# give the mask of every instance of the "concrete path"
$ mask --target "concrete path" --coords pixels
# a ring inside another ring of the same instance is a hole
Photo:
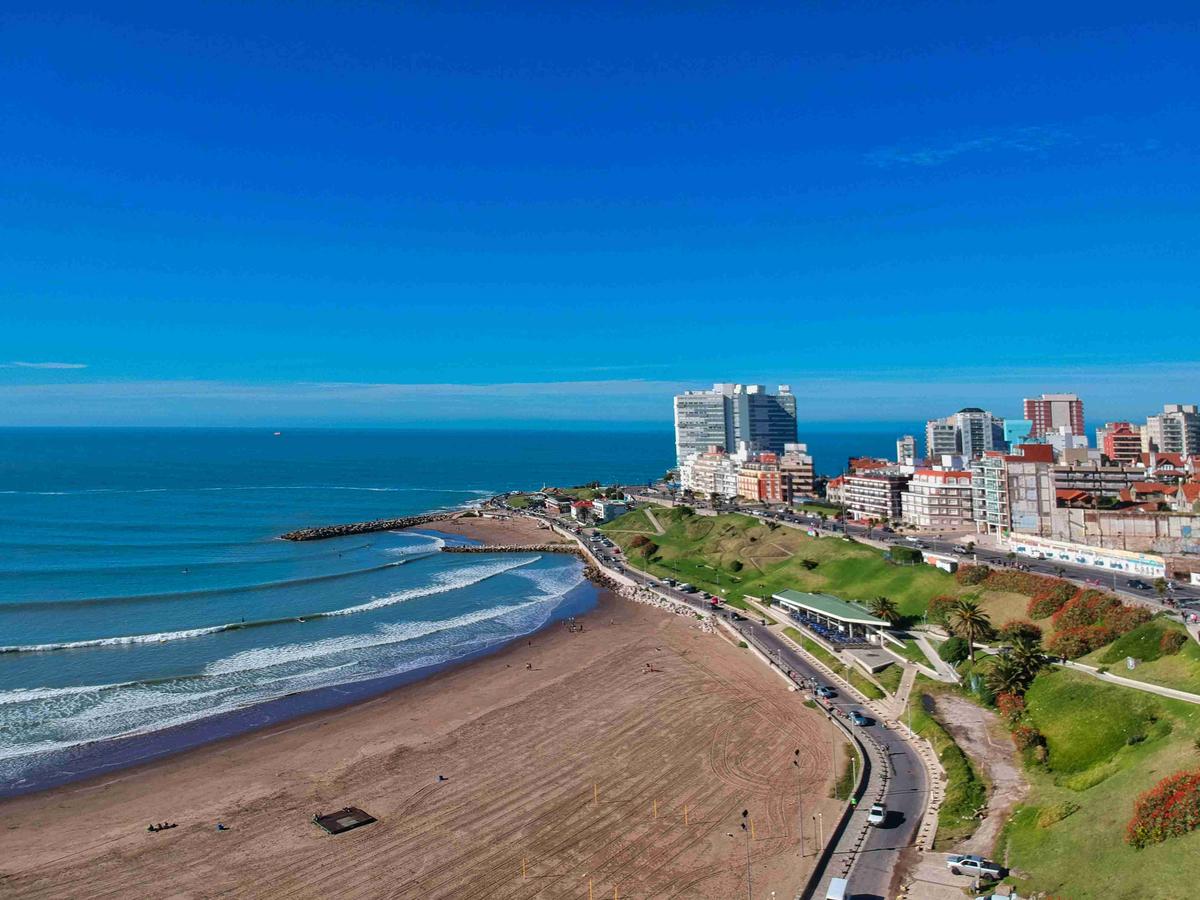
[[[939,676],[938,680],[949,683],[957,683],[959,679],[958,673],[938,655],[937,651],[925,635],[918,632],[911,632],[918,645],[929,660],[935,667]]]
[[[654,529],[656,535],[661,535],[665,533],[665,530],[655,516],[653,510],[648,506],[642,507],[648,520]]]
[[[1053,662],[1055,666],[1081,672],[1103,681],[1153,694],[1196,704],[1200,704],[1200,695],[1180,690],[1140,681],[1108,673],[1102,673],[1095,667],[1071,661],[1064,662]]]

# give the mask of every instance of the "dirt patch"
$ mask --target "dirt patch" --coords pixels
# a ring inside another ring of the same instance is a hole
[[[986,815],[972,837],[956,848],[957,852],[987,855],[992,852],[1000,832],[1015,806],[1027,796],[1029,788],[1011,740],[997,715],[964,698],[951,693],[941,693],[936,700],[937,715],[990,787]]]

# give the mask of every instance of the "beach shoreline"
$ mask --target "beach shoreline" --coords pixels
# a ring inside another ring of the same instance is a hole
[[[286,726],[342,708],[372,701],[379,696],[430,679],[496,653],[503,653],[509,646],[551,628],[565,616],[590,613],[605,589],[585,579],[557,604],[554,615],[535,631],[440,662],[399,673],[291,693],[178,725],[78,745],[46,756],[44,761],[17,782],[0,784],[0,800],[43,793],[68,785],[102,781],[130,768],[152,764],[178,754],[277,727]],[[531,545],[565,540],[558,536],[550,537],[530,519],[469,516],[459,525],[448,519],[411,526],[403,530],[490,544]]]
[[[830,767],[827,743],[812,739],[822,724],[747,654],[686,618],[625,600],[588,584],[598,595],[579,632],[560,621],[494,652],[360,702],[295,717],[99,777],[0,801],[0,890],[14,896],[67,897],[153,882],[175,896],[263,895],[316,896],[334,890],[350,896],[378,896],[369,867],[384,864],[397,881],[389,895],[405,897],[562,896],[580,888],[567,883],[598,866],[588,854],[618,851],[631,826],[642,835],[649,857],[619,865],[623,894],[656,887],[664,878],[695,883],[683,896],[723,898],[744,879],[745,847],[729,847],[727,817],[749,804],[765,837],[755,848],[757,880],[785,888],[800,886],[806,865],[797,855],[789,803],[799,783],[789,761],[795,746],[806,747],[800,784],[809,783],[805,805],[818,810],[826,801]],[[326,836],[309,821],[314,811],[362,806],[380,822],[344,836]],[[549,865],[564,874],[534,894],[516,875],[522,849],[544,871]],[[575,844],[562,846],[562,821],[584,815],[593,789],[600,800]],[[146,834],[147,824],[179,822],[169,833]]]

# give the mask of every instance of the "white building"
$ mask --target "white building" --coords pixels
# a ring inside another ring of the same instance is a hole
[[[600,523],[604,523],[623,515],[629,510],[626,503],[618,500],[598,498],[591,501],[591,513],[594,520]]]
[[[1195,404],[1166,404],[1162,413],[1148,417],[1146,427],[1143,431],[1143,450],[1182,454],[1187,456],[1200,454],[1200,414]]]
[[[684,459],[694,453],[703,453],[711,446],[718,446],[731,454],[743,441],[756,450],[783,453],[786,444],[795,442],[797,437],[796,399],[792,394],[788,385],[780,385],[776,394],[770,394],[764,385],[748,384],[718,383],[709,391],[689,391],[674,398],[674,415],[677,461],[681,466]]]
[[[683,490],[688,490],[709,497],[733,498],[738,496],[738,474],[746,458],[745,454],[729,454],[723,448],[713,445],[703,452],[690,454],[679,466],[680,483]]]
[[[878,522],[901,519],[903,513],[902,496],[911,476],[892,469],[877,469],[847,474],[844,478],[842,493],[848,516],[853,519],[873,519]]]
[[[973,496],[971,472],[939,469],[917,469],[902,498],[903,520],[908,523],[926,529],[953,531],[973,527]]]
[[[926,427],[927,456],[932,460],[947,454],[957,454],[970,458],[978,457],[985,452],[1001,448],[1004,444],[1004,433],[1003,420],[980,408],[968,407],[948,417],[928,421]]]

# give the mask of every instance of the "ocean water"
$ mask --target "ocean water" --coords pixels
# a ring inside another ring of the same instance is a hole
[[[119,430],[0,430],[0,794],[18,792],[80,768],[81,749],[103,747],[112,739],[151,735],[299,694],[339,688],[435,667],[505,644],[559,617],[584,611],[593,598],[574,557],[550,554],[446,555],[438,550],[449,537],[434,532],[374,534],[307,543],[283,542],[276,535],[306,525],[397,516],[470,504],[501,490],[599,480],[639,481],[660,475],[671,463],[671,436],[662,432],[381,431]]]

